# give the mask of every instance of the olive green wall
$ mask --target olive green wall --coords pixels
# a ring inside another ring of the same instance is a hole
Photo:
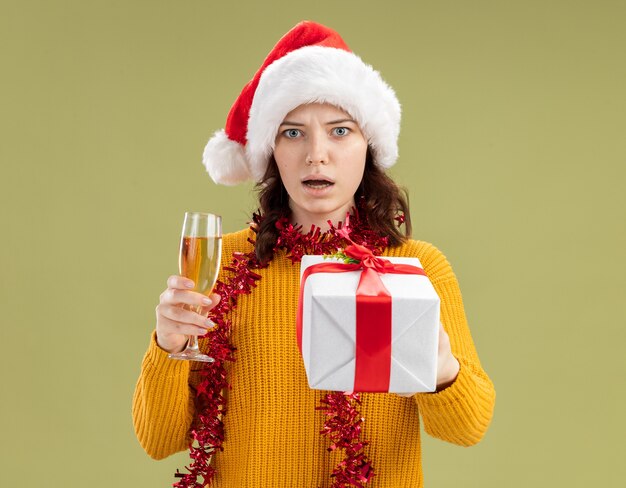
[[[241,228],[255,205],[250,185],[231,188],[214,186],[199,161],[209,135],[223,126],[229,106],[279,37],[301,19],[312,19],[337,29],[355,52],[382,72],[404,105],[399,161],[391,174],[410,189],[415,238],[430,241],[446,254],[460,279],[471,329],[483,364],[497,387],[497,404],[492,426],[481,444],[467,450],[424,436],[424,466],[426,487],[557,487],[620,486],[626,476],[623,443],[626,433],[623,417],[626,325],[624,292],[626,120],[626,3],[618,1],[318,1],[314,2],[108,1],[3,1],[0,16],[1,206],[1,365],[2,377],[0,483],[4,486],[167,487],[175,469],[188,461],[185,452],[159,463],[147,458],[134,437],[129,409],[135,380],[154,320],[154,310],[168,275],[177,272],[177,247],[184,210],[222,213],[226,232]]]

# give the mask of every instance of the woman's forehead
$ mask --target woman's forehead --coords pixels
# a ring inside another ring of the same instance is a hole
[[[288,120],[294,117],[312,115],[321,115],[333,117],[353,118],[350,114],[341,108],[328,103],[314,102],[300,105],[285,115],[284,120]]]

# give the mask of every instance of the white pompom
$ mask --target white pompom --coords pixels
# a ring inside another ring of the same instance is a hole
[[[250,179],[252,175],[246,159],[244,147],[240,144],[228,138],[224,130],[220,129],[211,138],[204,149],[203,156],[203,163],[208,173],[215,183],[227,185],[235,185]]]

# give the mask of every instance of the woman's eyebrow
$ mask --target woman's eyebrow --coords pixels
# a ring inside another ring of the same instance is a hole
[[[326,123],[326,125],[330,125],[342,123],[347,122],[356,123],[357,122],[351,119],[340,119],[338,120],[330,121]]]

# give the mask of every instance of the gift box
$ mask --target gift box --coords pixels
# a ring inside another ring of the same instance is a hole
[[[354,391],[411,393],[436,391],[436,384],[440,310],[440,300],[417,258],[390,257],[381,258],[370,255],[359,264],[348,264],[318,256],[304,256],[301,263],[301,281],[297,323],[298,344],[303,358],[309,385],[314,390]]]

